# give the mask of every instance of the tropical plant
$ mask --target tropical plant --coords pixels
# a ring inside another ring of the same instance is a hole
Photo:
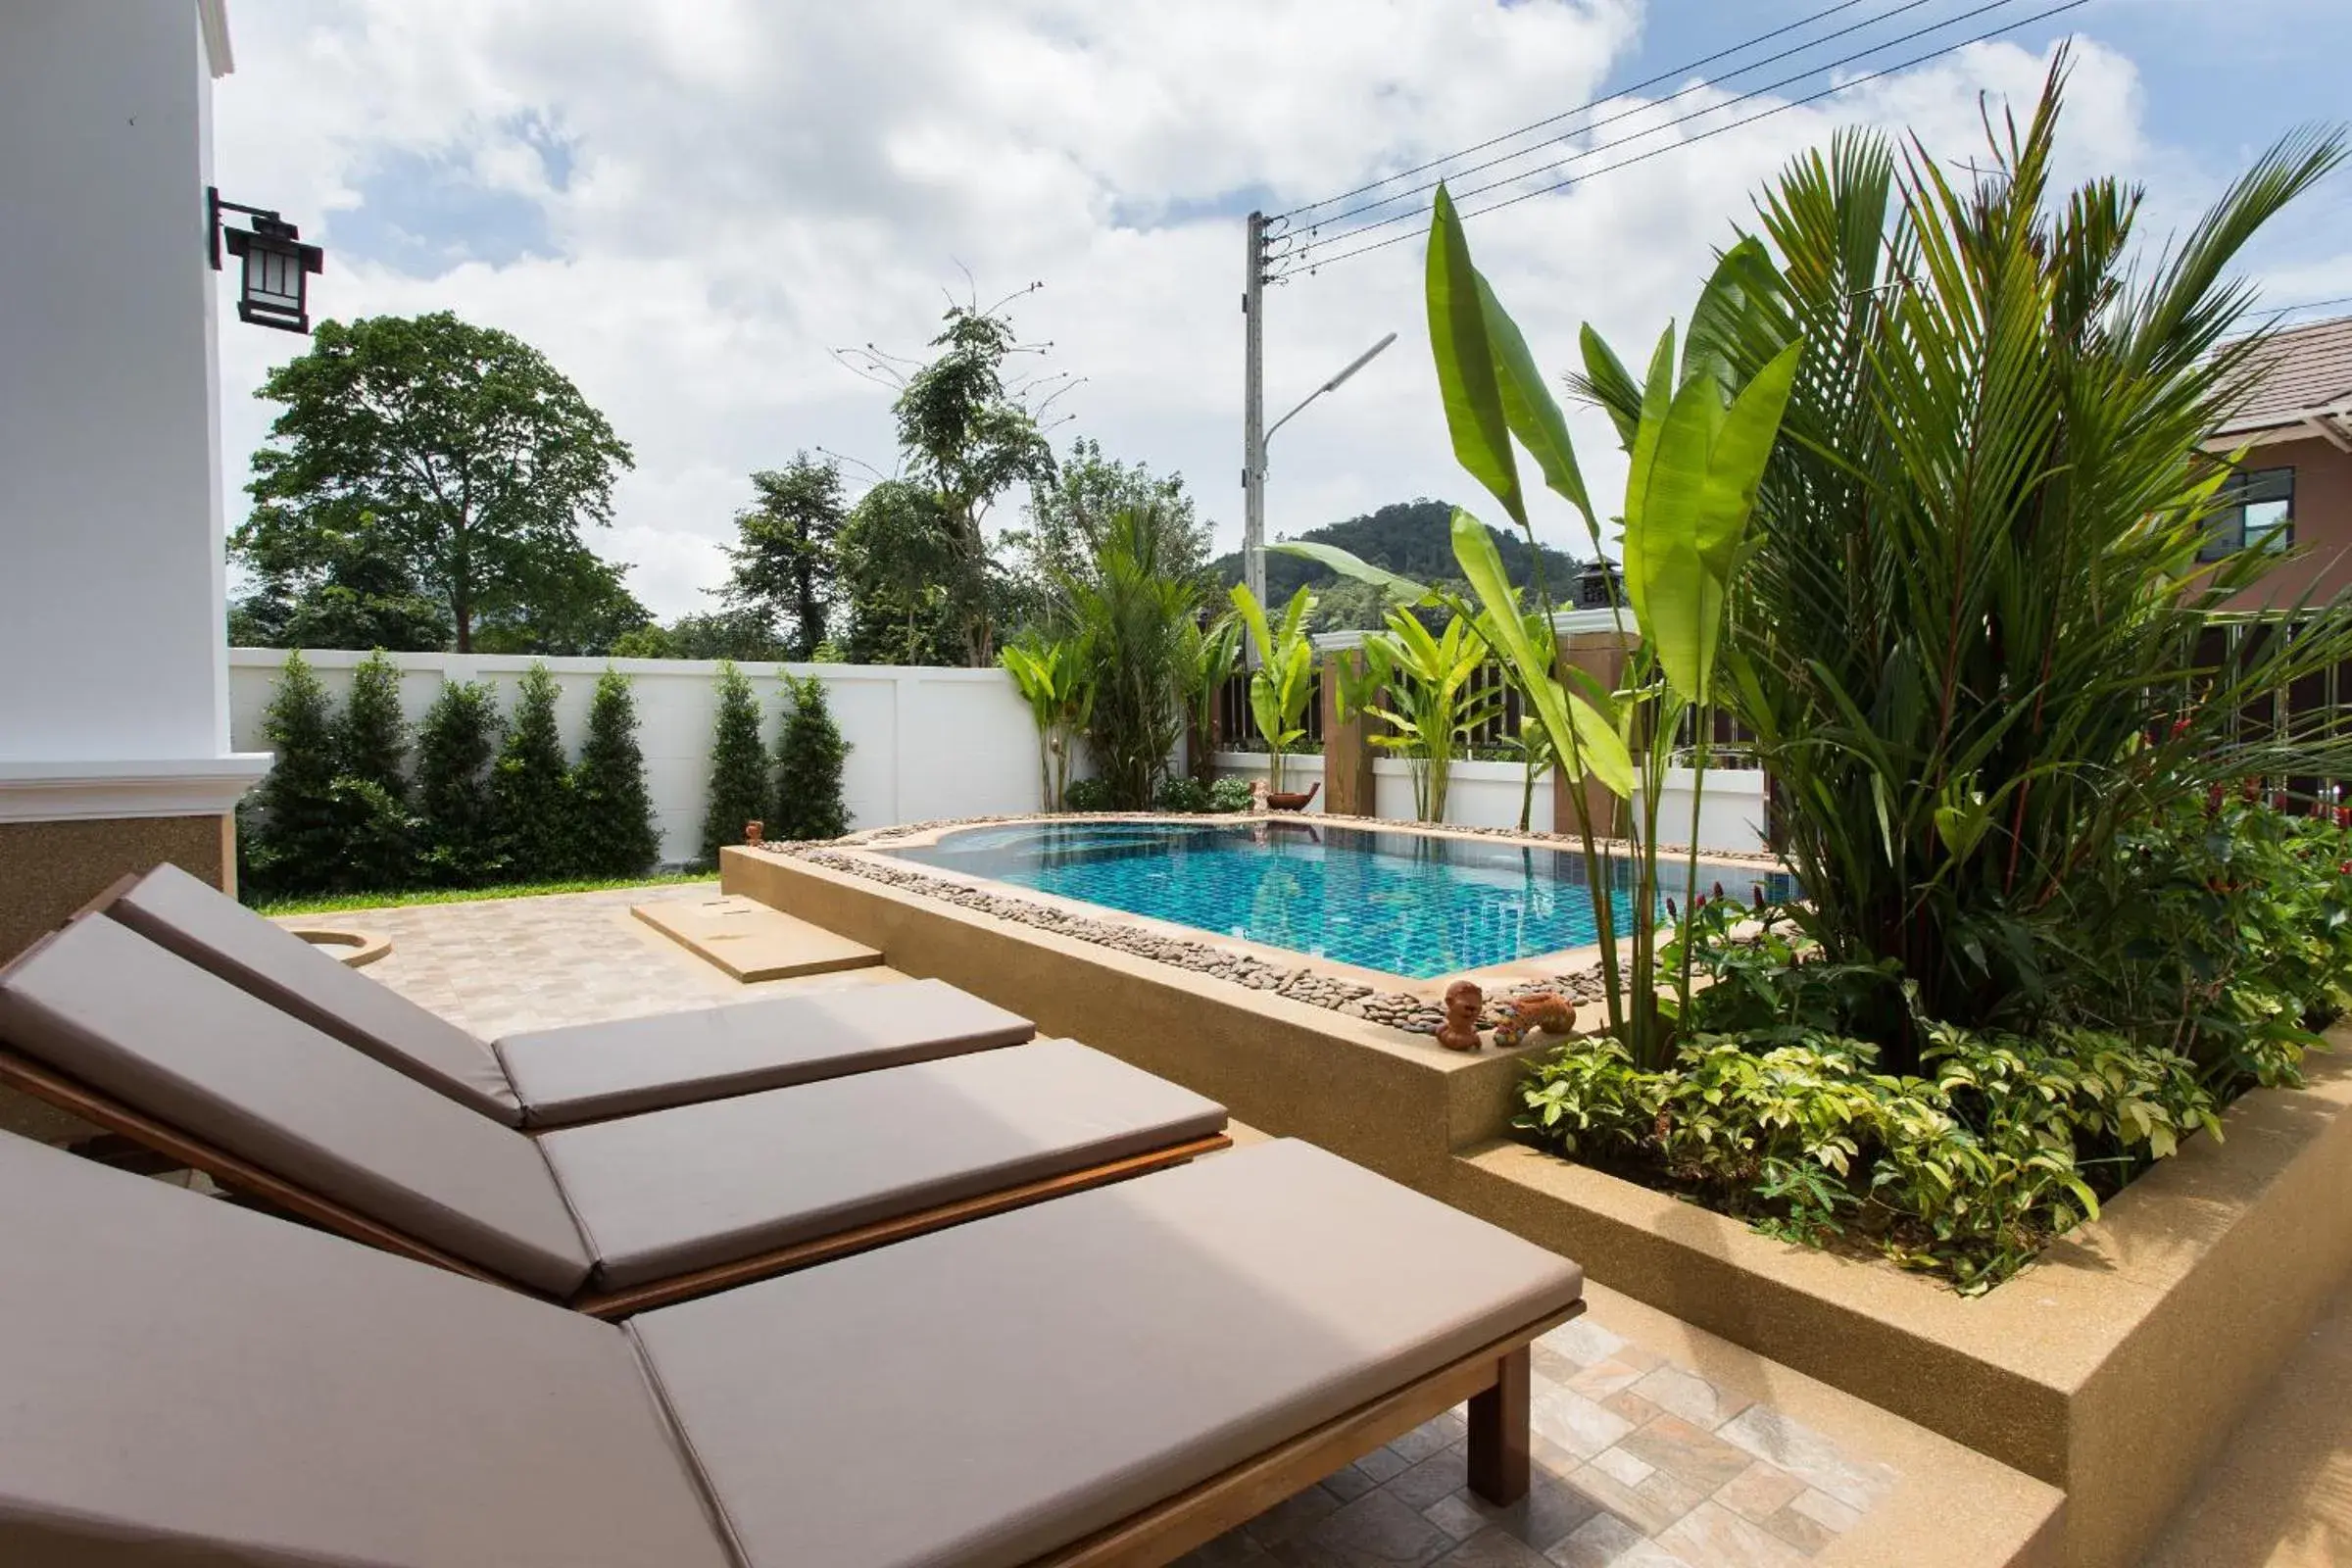
[[[501,870],[494,821],[490,772],[504,736],[495,690],[485,682],[447,682],[427,711],[418,736],[416,796],[422,820],[420,869],[426,880],[443,887],[471,888],[497,880]]]
[[[770,797],[769,760],[759,701],[750,682],[731,662],[721,661],[717,674],[717,706],[701,848],[704,863],[716,865],[721,848],[743,843],[746,824],[766,818]]]
[[[1388,631],[1367,636],[1364,646],[1372,677],[1385,687],[1385,697],[1366,710],[1387,722],[1392,732],[1372,737],[1372,744],[1402,754],[1408,760],[1418,820],[1444,822],[1452,762],[1473,732],[1500,710],[1503,696],[1499,688],[1474,684],[1488,662],[1488,646],[1463,615],[1450,615],[1442,636],[1434,636],[1409,610],[1392,610],[1387,618]]]
[[[1086,723],[1094,693],[1082,650],[1075,638],[1052,639],[1033,631],[1000,648],[999,661],[1013,680],[1029,710],[1038,733],[1041,798],[1045,810],[1054,810],[1062,798],[1077,737]]]
[[[571,773],[570,794],[574,811],[575,874],[587,878],[624,878],[648,873],[660,858],[661,843],[638,737],[638,722],[629,679],[608,668],[600,678],[592,698],[581,755]]]
[[[1113,801],[1108,784],[1102,779],[1091,776],[1070,781],[1066,786],[1062,800],[1063,809],[1073,812],[1088,813],[1107,811],[1113,809]]]
[[[492,802],[499,853],[505,874],[521,881],[561,880],[571,875],[575,849],[570,794],[570,777],[557,717],[558,683],[544,662],[534,662],[520,682],[514,716],[492,773]]]
[[[1205,786],[1214,782],[1215,707],[1220,693],[1240,662],[1243,623],[1231,611],[1205,621],[1196,615],[1179,629],[1176,662],[1179,692],[1187,710],[1188,760],[1192,779]]]
[[[786,712],[776,750],[776,806],[769,818],[771,836],[789,840],[827,840],[847,833],[850,819],[843,795],[843,769],[850,748],[830,713],[823,679],[817,676],[796,677],[786,671],[779,676],[785,689]]]
[[[1521,715],[1517,732],[1506,738],[1505,744],[1519,756],[1523,771],[1522,799],[1517,823],[1518,830],[1523,833],[1531,829],[1534,794],[1537,781],[1553,767],[1556,758],[1549,734],[1536,714],[1527,711]]]
[[[2230,460],[2205,456],[2202,441],[2248,389],[2268,335],[2235,333],[2253,291],[2227,273],[2252,235],[2341,161],[2340,136],[2302,131],[2263,154],[2178,244],[2144,267],[2132,260],[2139,192],[2104,178],[2061,194],[2050,179],[2065,75],[2059,61],[2029,122],[1993,128],[1990,171],[1960,186],[1921,145],[1898,158],[1880,137],[1855,131],[1793,163],[1758,203],[1777,265],[1752,238],[1733,247],[1693,329],[1688,360],[1760,377],[1799,338],[1807,355],[1759,494],[1760,540],[1737,588],[1729,690],[1777,787],[1778,826],[1826,952],[1842,960],[1891,959],[1926,1015],[1972,1027],[2032,1020],[2074,967],[2111,962],[2082,906],[2128,827],[2243,777],[2345,776],[2352,741],[2338,712],[2273,727],[2236,721],[2352,655],[2352,603],[2287,609],[2295,635],[2253,635],[2239,658],[2202,634],[2210,616],[2278,564],[2265,547],[2200,560]],[[1639,459],[1644,390],[1589,332],[1583,388],[1606,408]],[[1876,1036],[1896,1067],[1912,1066],[1926,1043],[1890,991]]]
[[[1270,625],[1263,609],[1246,586],[1236,585],[1230,591],[1231,600],[1256,651],[1257,666],[1250,674],[1250,695],[1252,720],[1269,753],[1269,790],[1282,793],[1286,785],[1285,759],[1305,736],[1304,715],[1313,691],[1314,651],[1307,623],[1315,602],[1311,592],[1301,587],[1289,600],[1279,625]]]
[[[1183,731],[1184,717],[1180,673],[1186,633],[1198,616],[1200,590],[1193,577],[1171,571],[1160,554],[1169,533],[1150,508],[1124,511],[1110,519],[1086,575],[1064,577],[1058,585],[1075,631],[1079,675],[1091,692],[1082,723],[1088,751],[1118,810],[1148,808]]]

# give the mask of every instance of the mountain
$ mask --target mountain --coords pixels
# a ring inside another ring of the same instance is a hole
[[[1309,530],[1298,538],[1341,548],[1374,564],[1423,582],[1457,580],[1461,576],[1450,546],[1450,503],[1423,499],[1385,506],[1370,514]],[[1337,582],[1336,573],[1319,564],[1269,550],[1265,559],[1268,605],[1280,606],[1303,583],[1323,593]],[[1488,526],[1512,583],[1527,587],[1533,580],[1533,553],[1521,534]],[[1578,565],[1571,557],[1547,547],[1543,551],[1545,581],[1556,603],[1572,602]],[[1237,551],[1218,558],[1210,564],[1220,583],[1228,586],[1242,580],[1242,555]]]

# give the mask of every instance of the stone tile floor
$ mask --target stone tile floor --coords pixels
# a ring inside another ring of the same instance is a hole
[[[1294,1568],[1360,1568],[1396,1564],[1463,1568],[1780,1568],[1807,1562],[1853,1528],[1896,1485],[1897,1472],[1763,1403],[1752,1402],[1609,1327],[1605,1308],[1555,1330],[1536,1346],[1532,1370],[1535,1484],[1524,1502],[1498,1509],[1467,1492],[1464,1415],[1452,1411],[1320,1482],[1184,1559],[1198,1568],[1272,1563]],[[901,977],[886,967],[746,987],[628,915],[632,903],[710,896],[705,884],[655,888],[365,911],[305,921],[347,925],[389,936],[393,951],[365,971],[481,1036],[741,1000],[786,988],[872,983]]]

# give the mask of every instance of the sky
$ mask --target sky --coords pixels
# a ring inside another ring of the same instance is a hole
[[[1750,216],[1750,195],[1789,157],[1852,123],[1912,135],[1951,166],[1984,158],[1979,97],[2028,110],[2059,41],[2075,51],[2060,172],[2144,182],[2150,242],[2184,225],[2278,134],[2343,111],[2352,10],[2338,0],[2092,0],[2034,22],[2061,0],[1862,0],[1706,67],[1693,62],[1826,10],[1831,0],[229,0],[236,72],[216,85],[216,174],[224,198],[280,210],[328,255],[312,286],[315,318],[451,311],[532,342],[607,415],[637,460],[616,490],[614,525],[588,536],[662,618],[709,607],[751,472],[819,449],[842,455],[853,492],[896,466],[888,392],[846,369],[834,351],[863,345],[919,356],[952,298],[988,304],[1039,283],[1007,308],[1038,370],[1077,380],[1053,408],[1056,448],[1090,436],[1110,456],[1184,475],[1222,550],[1239,542],[1245,215],[1290,212],[1651,80],[1634,94],[1444,168],[1459,193],[1515,175],[1481,203],[1590,176],[1469,221],[1473,253],[1550,374],[1571,368],[1585,321],[1634,359],[1692,297],[1712,255]],[[1282,430],[1269,453],[1268,532],[1290,535],[1400,499],[1475,500],[1447,446],[1420,306],[1423,220],[1412,217],[1346,242],[1338,231],[1416,208],[1426,195],[1347,219],[1348,199],[1295,217],[1329,261],[1269,289],[1263,323],[1269,420],[1388,331],[1398,343]],[[2271,306],[2352,295],[2352,172],[2289,211],[2246,258]],[[230,520],[272,411],[252,393],[303,341],[235,322],[223,273],[222,398]],[[1622,489],[1623,465],[1604,420],[1577,410],[1570,419],[1596,501]],[[2017,30],[1864,82],[1853,79],[2016,20]],[[1573,549],[1582,532],[1563,506],[1536,518],[1546,541]],[[1564,133],[1542,154],[1473,174],[1462,167]],[[1779,78],[1877,45],[1864,59],[1776,89]],[[1021,498],[1007,496],[990,521],[1017,526]],[[1837,80],[1849,90],[1791,105]]]

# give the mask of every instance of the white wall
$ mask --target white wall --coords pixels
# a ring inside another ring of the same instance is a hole
[[[1701,807],[1699,846],[1706,849],[1755,853],[1765,848],[1763,775],[1760,771],[1711,769],[1706,777]],[[1523,772],[1516,763],[1461,760],[1452,766],[1446,820],[1454,825],[1516,828],[1519,818]],[[1409,766],[1402,759],[1382,758],[1375,760],[1376,816],[1409,822],[1416,817]],[[1688,834],[1691,806],[1692,770],[1678,768],[1669,770],[1661,804],[1661,842],[1681,843]],[[1261,778],[1266,770],[1263,754],[1220,752],[1215,759],[1220,775]],[[1532,828],[1546,832],[1552,825],[1552,790],[1548,777],[1537,782],[1530,819]],[[1286,765],[1298,789],[1322,778],[1322,757],[1292,758]],[[1308,809],[1320,812],[1324,804],[1320,795]]]
[[[227,779],[227,805],[239,785],[226,761],[228,727],[213,274],[204,258],[210,83],[195,0],[110,0],[100,5],[10,0],[0,7],[0,781],[172,772]]]
[[[852,748],[844,767],[844,794],[855,829],[943,817],[1027,812],[1041,809],[1036,730],[1010,677],[999,669],[748,663],[741,666],[761,700],[771,749],[784,711],[778,670],[821,676],[834,717]],[[576,757],[596,680],[609,665],[631,679],[664,860],[685,861],[698,854],[716,709],[716,663],[687,661],[548,659],[561,691],[557,715],[568,750]],[[504,711],[511,711],[519,680],[535,661],[525,656],[402,654],[389,656],[402,671],[402,707],[413,723],[420,720],[446,680],[481,680],[496,685]],[[263,750],[262,716],[285,655],[279,650],[235,649],[229,654],[231,732],[236,745]],[[304,656],[339,698],[365,654],[320,650]]]

